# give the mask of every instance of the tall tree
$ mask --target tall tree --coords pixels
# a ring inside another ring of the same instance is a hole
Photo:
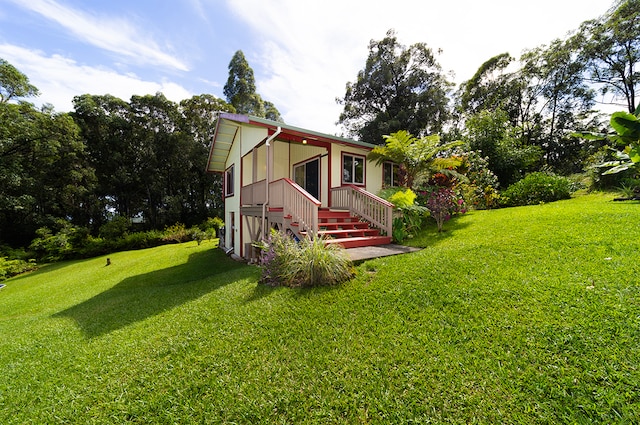
[[[451,84],[447,81],[431,49],[425,43],[417,43],[407,47],[399,43],[394,30],[389,30],[385,38],[379,41],[372,40],[369,44],[369,55],[363,70],[359,71],[356,81],[347,83],[345,96],[336,100],[344,107],[338,121],[344,128],[348,136],[372,143],[379,144],[384,143],[383,136],[403,129],[419,136],[440,133],[444,124],[449,118],[447,94]]]
[[[94,185],[93,171],[86,161],[84,146],[78,135],[78,128],[68,114],[55,113],[49,105],[39,110],[22,98],[38,94],[37,88],[29,84],[27,77],[3,59],[0,64],[0,91],[2,98],[0,102],[0,240],[15,245],[27,245],[38,227],[48,225],[58,216],[82,225],[88,222],[87,212],[91,204],[90,193]]]
[[[608,12],[599,18],[587,21],[583,23],[574,38],[581,46],[581,57],[588,66],[590,82],[600,86],[603,95],[612,94],[614,103],[619,99],[623,100],[629,113],[634,113],[637,107],[636,93],[640,80],[640,72],[637,65],[640,60],[640,0],[618,0]]]
[[[185,131],[189,134],[193,141],[190,157],[190,177],[188,185],[188,203],[194,207],[193,216],[201,222],[207,217],[222,216],[223,212],[222,185],[222,175],[205,172],[208,151],[215,128],[216,112],[221,111],[235,112],[234,108],[223,100],[207,94],[202,94],[180,102],[180,107],[184,120]]]
[[[80,128],[92,166],[96,169],[97,185],[95,198],[102,206],[96,210],[93,220],[97,227],[108,219],[107,212],[112,211],[125,217],[130,217],[140,210],[143,196],[139,190],[141,185],[139,179],[140,164],[131,121],[131,109],[129,103],[110,95],[94,95],[84,94],[73,99],[74,107],[73,118]]]
[[[517,125],[520,116],[523,82],[515,72],[506,70],[515,60],[510,54],[504,53],[493,57],[482,64],[471,79],[462,83],[457,94],[458,111],[463,117],[476,114],[484,110],[495,110],[499,109],[506,112],[513,125]]]
[[[583,77],[585,65],[576,54],[575,41],[571,39],[567,41],[556,39],[547,46],[542,46],[525,52],[521,58],[522,67],[519,72],[522,81],[527,81],[523,94],[521,127],[525,143],[539,146],[543,149],[545,163],[557,171],[565,173],[573,173],[582,171],[582,163],[588,154],[583,143],[569,136],[569,132],[589,127],[594,101],[594,92],[586,83]]]
[[[228,67],[229,71],[229,77],[224,87],[223,92],[226,97],[228,103],[232,105],[238,113],[251,115],[263,118],[271,119],[277,121],[282,121],[281,115],[273,103],[264,101],[260,95],[256,92],[256,86],[253,69],[249,65],[242,51],[238,49],[231,60]]]

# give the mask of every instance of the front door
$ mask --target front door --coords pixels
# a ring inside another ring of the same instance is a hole
[[[312,196],[318,200],[320,200],[320,158],[317,158],[294,166],[294,181],[304,189]]]

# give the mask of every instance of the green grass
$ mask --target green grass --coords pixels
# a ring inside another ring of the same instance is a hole
[[[469,213],[447,224],[442,235],[430,228],[411,243],[425,248],[417,253],[368,261],[359,266],[357,277],[339,287],[303,289],[274,288],[258,285],[259,269],[232,262],[210,243],[173,245],[111,255],[112,265],[105,268],[105,257],[53,265],[38,272],[5,281],[0,300],[0,423],[331,423],[640,423],[640,232],[638,203],[613,203],[609,195],[591,195],[545,205]]]

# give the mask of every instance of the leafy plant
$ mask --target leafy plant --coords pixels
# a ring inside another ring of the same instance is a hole
[[[633,114],[623,111],[612,113],[610,120],[610,124],[616,134],[574,133],[573,136],[593,141],[599,141],[608,140],[617,146],[621,146],[622,150],[615,150],[615,160],[605,161],[597,166],[601,168],[608,168],[602,175],[616,174],[624,171],[631,170],[635,172],[640,172],[640,121],[637,116],[640,115],[640,107]]]
[[[442,144],[439,135],[433,135],[417,138],[407,131],[403,130],[385,136],[385,145],[375,147],[366,158],[380,165],[389,161],[400,165],[405,181],[400,183],[404,186],[411,188],[418,177],[426,175],[427,179],[433,173],[447,169],[452,169],[460,165],[462,159],[455,157],[443,157],[439,155],[463,144],[463,142],[457,141]]]
[[[392,237],[395,242],[400,243],[412,236],[422,228],[429,215],[429,211],[425,207],[415,204],[417,194],[410,189],[396,188],[388,188],[379,192],[379,196],[394,204],[395,208],[395,216],[393,220],[393,224]]]
[[[254,245],[261,249],[262,253],[260,263],[262,270],[261,282],[273,286],[303,287],[333,285],[342,283],[353,277],[354,273],[352,263],[345,251],[339,244],[327,244],[323,238],[304,238],[297,242],[289,236],[272,229],[268,240]]]
[[[497,176],[489,169],[488,157],[484,157],[477,151],[470,151],[464,157],[463,168],[466,168],[466,174],[468,181],[461,183],[460,190],[464,193],[464,197],[467,203],[476,209],[489,209],[497,206],[499,198],[498,188],[499,184]]]
[[[0,257],[0,282],[11,277],[25,272],[34,270],[38,267],[35,260],[26,261],[19,259],[9,259],[5,257]]]
[[[414,205],[415,200],[417,196],[411,189],[407,189],[403,191],[398,191],[389,198],[388,201],[394,204],[396,207],[401,208],[408,207]]]
[[[100,226],[99,233],[99,237],[106,239],[114,240],[124,236],[127,234],[131,227],[131,221],[127,218],[121,215],[117,215],[108,222]]]
[[[174,224],[174,225],[166,227],[164,233],[163,240],[171,242],[181,243],[191,240],[190,232],[186,228],[184,224],[180,223]]]
[[[523,179],[508,187],[502,194],[500,202],[502,206],[515,206],[534,205],[546,202],[551,202],[563,199],[569,199],[571,196],[571,189],[572,185],[569,179],[564,177],[542,172],[535,172],[529,174]]]
[[[464,200],[458,197],[453,189],[446,187],[436,187],[429,191],[426,203],[426,207],[435,221],[439,232],[443,230],[444,222],[450,219],[455,213],[459,212],[463,213],[467,211],[463,208]]]

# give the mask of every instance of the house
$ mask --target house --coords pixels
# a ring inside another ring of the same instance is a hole
[[[234,257],[250,260],[257,256],[251,244],[268,236],[268,229],[273,228],[292,234],[299,238],[324,236],[328,243],[340,243],[346,248],[390,243],[392,231],[392,204],[374,195],[383,185],[384,179],[391,180],[394,164],[377,165],[365,160],[374,145],[304,129],[257,117],[219,112],[206,171],[222,173],[225,211],[225,230],[221,245]]]

